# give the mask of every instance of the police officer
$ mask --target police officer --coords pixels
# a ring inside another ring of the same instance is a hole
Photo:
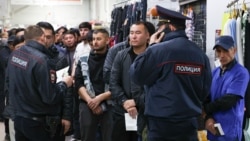
[[[202,50],[193,42],[189,41],[185,33],[185,20],[188,18],[177,12],[169,10],[159,6],[156,6],[158,14],[169,21],[167,28],[171,31],[165,35],[162,42],[151,46],[143,53],[139,55],[131,66],[130,72],[134,82],[140,85],[145,85],[146,94],[145,97],[145,115],[147,116],[148,130],[148,141],[164,141],[168,140],[179,141],[198,141],[197,134],[197,117],[201,115],[202,109],[202,104],[208,95],[211,82],[211,72],[208,58]]]
[[[67,87],[71,87],[73,79],[69,76],[65,77],[62,81],[56,83],[56,78],[55,65],[51,63],[51,58],[46,47],[46,38],[44,33],[42,29],[38,26],[32,26],[27,27],[24,33],[25,42],[24,46],[14,51],[11,55],[8,62],[6,82],[9,92],[9,97],[14,106],[15,112],[14,127],[16,132],[15,135],[16,141],[52,141],[52,135],[56,126],[60,120],[57,116],[60,112],[60,108],[63,97],[66,93]]]

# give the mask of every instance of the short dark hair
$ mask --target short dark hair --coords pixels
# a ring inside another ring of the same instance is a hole
[[[80,33],[78,29],[76,28],[70,28],[69,30],[74,32],[77,36],[80,36]]]
[[[26,30],[24,29],[26,28],[17,28],[15,34],[16,36],[17,34],[18,33]]]
[[[89,42],[93,40],[93,30],[91,30],[87,33],[86,38],[88,42]]]
[[[75,38],[76,36],[76,35],[74,31],[73,30],[70,30],[66,31],[64,34],[63,32],[63,37],[68,34],[72,34]]]
[[[13,28],[7,31],[8,33],[9,38],[11,35],[16,35],[17,31],[17,28]],[[1,31],[1,33],[2,33],[2,32]]]
[[[143,25],[149,34],[150,36],[155,33],[155,29],[154,25],[150,22],[145,21],[147,22],[142,21],[138,21],[133,24],[131,25]]]
[[[24,35],[20,35],[22,36],[16,36],[14,39],[12,44],[14,45],[12,46],[15,46],[20,43],[24,42]]]
[[[90,23],[88,22],[83,22],[79,24],[79,29],[82,28],[89,28],[87,29],[92,30],[92,27]]]
[[[42,28],[49,30],[51,30],[53,35],[55,35],[55,32],[53,26],[48,22],[40,21],[42,22],[38,22],[36,25],[40,26]]]
[[[63,34],[69,30],[64,26],[59,27],[55,32],[56,33],[58,33],[62,28],[64,30]]]
[[[27,40],[34,40],[35,39],[36,40],[44,34],[43,30],[37,25],[31,25],[27,27],[24,32],[24,39]]]
[[[98,29],[97,29],[93,31],[93,34],[101,33],[106,34],[109,38],[109,33],[106,29],[102,28]]]
[[[155,26],[150,22],[146,21],[145,23],[145,27],[146,27],[149,33],[149,37],[150,36],[155,33]]]
[[[185,30],[186,28],[185,22],[184,24],[182,23],[169,23],[177,29],[175,30]]]

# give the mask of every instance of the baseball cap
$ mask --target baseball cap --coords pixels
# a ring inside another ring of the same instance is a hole
[[[213,48],[214,49],[219,46],[225,49],[225,50],[229,50],[227,49],[234,47],[234,41],[232,37],[227,35],[223,35],[225,36],[221,36],[217,38],[215,44]]]

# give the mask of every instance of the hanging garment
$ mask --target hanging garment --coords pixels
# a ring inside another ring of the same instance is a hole
[[[223,14],[223,18],[222,18],[222,28],[221,29],[223,30],[221,31],[221,35],[228,35],[228,33],[227,33],[227,29],[224,28],[226,27],[227,24],[228,24],[228,21],[231,19],[229,17],[230,17],[230,14],[229,13],[227,13],[226,12]],[[226,32],[226,34],[223,33]],[[225,30],[226,30],[226,31]]]
[[[237,49],[238,61],[240,64],[244,66],[243,57],[243,50],[242,45],[241,30],[241,18],[239,15],[236,21],[236,45]]]
[[[191,9],[190,9],[187,14],[188,15],[185,15],[193,20],[186,20],[186,27],[185,31],[188,38],[188,39],[192,41],[194,34],[195,27],[194,26],[194,22],[195,18],[194,20],[195,16],[193,15],[195,15],[193,10]]]

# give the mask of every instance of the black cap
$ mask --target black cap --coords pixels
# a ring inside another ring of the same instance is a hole
[[[191,20],[191,18],[187,17],[182,14],[178,12],[167,9],[160,6],[156,5],[157,12],[161,19],[164,19],[169,20],[169,24],[170,23],[181,25],[185,25],[185,21],[187,20]]]
[[[217,38],[215,44],[213,48],[214,49],[219,46],[225,49],[226,50],[230,49],[230,48],[234,47],[234,41],[232,37],[227,35],[223,35],[225,36],[221,36]]]

